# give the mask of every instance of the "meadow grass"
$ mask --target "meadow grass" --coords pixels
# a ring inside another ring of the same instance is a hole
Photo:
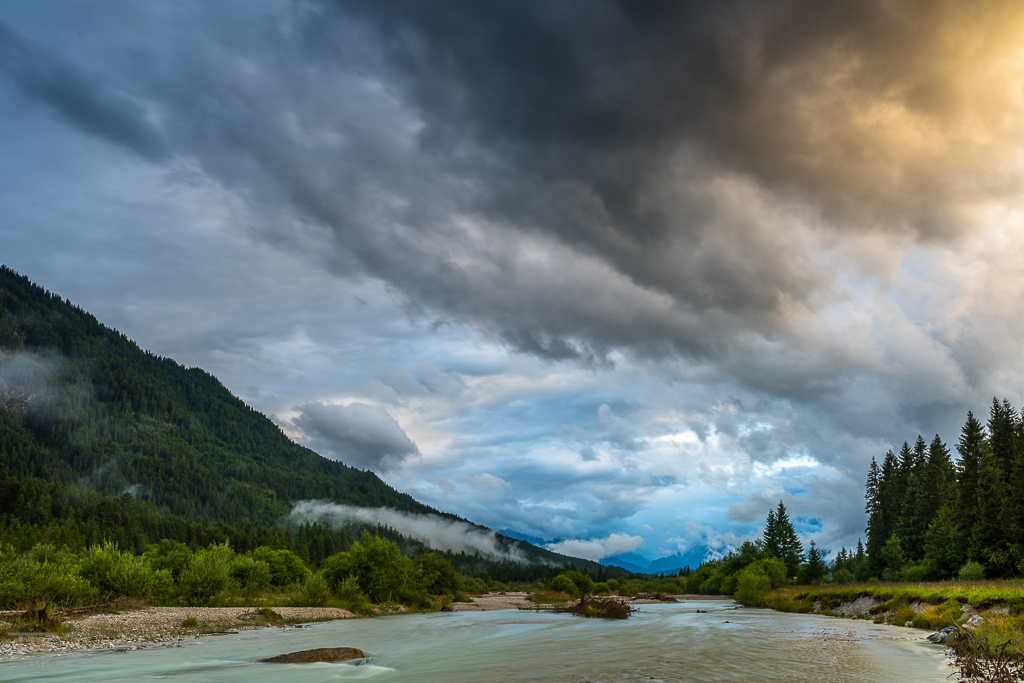
[[[761,606],[787,612],[812,612],[816,601],[824,613],[832,615],[835,608],[864,596],[872,597],[881,603],[871,609],[868,617],[876,622],[932,630],[964,624],[968,618],[962,607],[967,604],[979,611],[1006,604],[1007,614],[991,611],[983,613],[983,621],[971,630],[994,652],[1007,643],[1008,652],[1024,652],[1024,580],[990,580],[968,581],[957,580],[941,582],[887,583],[880,582],[839,585],[789,586],[777,588],[765,595]],[[917,611],[910,606],[918,602]]]

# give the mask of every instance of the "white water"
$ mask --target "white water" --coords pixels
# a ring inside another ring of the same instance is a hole
[[[442,613],[327,622],[300,629],[275,628],[207,638],[186,647],[86,654],[40,655],[0,663],[0,681],[88,682],[161,680],[189,682],[308,683],[361,679],[380,681],[467,683],[510,681],[659,681],[711,683],[721,681],[865,683],[943,683],[950,672],[942,648],[923,641],[923,631],[876,625],[866,622],[735,607],[732,602],[702,602],[649,605],[626,621],[591,620],[564,615],[511,611]],[[354,646],[374,655],[371,664],[262,664],[256,660],[305,648]]]

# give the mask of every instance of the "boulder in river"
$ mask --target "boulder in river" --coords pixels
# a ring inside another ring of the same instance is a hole
[[[366,656],[360,649],[348,647],[336,647],[334,648],[319,648],[294,652],[260,660],[267,663],[302,663],[347,661],[366,658]]]
[[[939,644],[944,643],[953,638],[953,635],[956,629],[955,627],[947,627],[926,637],[926,639],[931,642]]]

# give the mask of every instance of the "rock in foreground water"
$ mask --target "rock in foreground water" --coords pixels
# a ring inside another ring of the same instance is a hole
[[[301,663],[346,661],[365,658],[365,654],[359,649],[347,647],[338,647],[334,648],[319,648],[295,652],[264,659],[259,661],[269,663]]]

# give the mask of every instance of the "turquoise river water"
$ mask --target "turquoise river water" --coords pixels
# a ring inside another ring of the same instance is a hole
[[[876,625],[869,622],[741,608],[731,602],[703,601],[687,603],[647,605],[626,621],[589,620],[565,615],[510,611],[437,613],[327,622],[300,629],[271,628],[207,638],[180,648],[35,656],[0,662],[1,681],[103,682],[161,680],[186,682],[307,683],[368,679],[382,682],[457,683],[550,681],[565,682],[659,681],[712,683],[721,681],[867,683],[943,682],[951,671],[941,648],[923,641],[923,631]],[[350,664],[262,664],[259,659],[306,648],[353,646],[373,655],[371,662],[358,667]]]

